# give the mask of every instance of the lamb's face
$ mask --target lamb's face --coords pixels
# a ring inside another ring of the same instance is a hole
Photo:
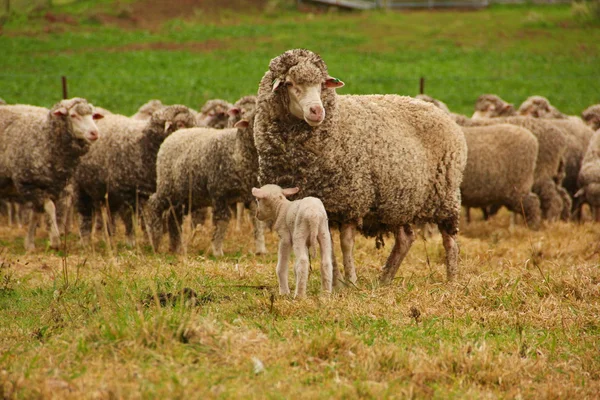
[[[514,110],[513,105],[506,102],[496,95],[481,95],[478,99],[475,105],[475,111],[472,117],[473,119],[490,118],[514,115]]]
[[[284,80],[276,79],[273,83],[273,92],[283,85],[289,100],[289,112],[294,116],[305,121],[312,127],[317,127],[324,121],[326,114],[321,98],[322,90],[329,88],[338,88],[344,85],[340,80],[329,76],[323,77],[322,71],[316,66],[305,61],[290,68]]]
[[[93,105],[86,103],[78,103],[70,107],[66,104],[53,112],[54,116],[67,119],[68,122],[72,128],[73,136],[78,139],[83,139],[89,142],[93,142],[97,140],[99,135],[99,131],[95,121],[104,117],[102,114],[94,112]]]

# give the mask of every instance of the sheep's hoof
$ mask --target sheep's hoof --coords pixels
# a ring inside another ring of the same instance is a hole
[[[35,245],[32,243],[25,242],[24,246],[27,253],[31,253],[31,252],[35,251]]]
[[[266,249],[267,248],[260,248],[256,250],[255,254],[258,255],[264,255],[268,253]]]

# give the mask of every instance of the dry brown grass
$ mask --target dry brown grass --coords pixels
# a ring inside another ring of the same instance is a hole
[[[439,237],[416,241],[392,285],[380,288],[376,280],[391,245],[376,251],[374,241],[358,238],[356,252],[360,284],[326,297],[320,296],[318,272],[311,274],[308,299],[298,300],[276,296],[275,255],[255,256],[247,252],[253,247],[249,222],[241,233],[230,232],[225,245],[226,257],[217,260],[204,254],[210,243],[207,228],[196,233],[186,256],[152,255],[144,244],[133,250],[122,247],[123,236],[117,236],[113,256],[97,241],[94,252],[80,248],[75,237],[70,237],[68,255],[38,249],[34,254],[22,254],[22,230],[0,227],[2,269],[0,282],[0,393],[7,398],[279,398],[284,397],[317,398],[405,398],[596,398],[600,390],[600,313],[599,224],[553,223],[534,233],[519,225],[511,232],[508,228],[508,214],[502,213],[489,222],[479,221],[462,227],[460,277],[456,283],[449,284],[444,279],[443,250]],[[192,288],[198,295],[196,302],[177,297],[183,287]],[[157,299],[166,292],[176,299],[162,307]],[[277,239],[271,233],[266,244],[275,253]],[[256,369],[254,357],[265,367]],[[43,230],[38,244],[44,244]]]

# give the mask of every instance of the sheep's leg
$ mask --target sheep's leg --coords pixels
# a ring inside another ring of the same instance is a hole
[[[14,219],[13,215],[13,211],[12,202],[6,201],[2,202],[5,204],[7,209],[8,225],[10,227],[12,227],[14,223],[13,219]]]
[[[50,236],[50,246],[52,249],[56,249],[60,248],[60,234],[57,222],[56,215],[56,208],[54,202],[47,198],[44,202],[44,210],[48,216]]]
[[[387,260],[379,279],[381,284],[389,284],[393,280],[398,269],[401,263],[405,257],[415,239],[415,235],[412,229],[408,224],[400,227],[395,234],[395,242],[391,252]],[[440,231],[444,234],[440,227]]]
[[[180,253],[183,251],[182,240],[182,234],[183,212],[181,207],[171,207],[167,213],[167,223],[170,241],[170,252],[175,253]]]
[[[135,231],[134,226],[134,221],[133,219],[135,216],[132,208],[127,205],[125,205],[122,209],[119,214],[122,219],[124,223],[126,235],[126,245],[131,248],[135,247],[136,243]]]
[[[516,200],[510,199],[506,200],[506,205],[509,210],[512,211],[511,216],[511,223],[514,223],[515,216],[523,214],[523,215],[528,227],[533,230],[539,229],[541,222],[541,211],[539,197],[533,193],[529,193],[521,198],[521,200],[517,202]]]
[[[457,242],[456,241],[456,236],[458,232],[457,218],[453,220],[447,220],[437,225],[442,235],[442,240],[446,255],[446,269],[448,282],[456,278],[458,266],[458,255],[459,251]]]
[[[596,222],[600,222],[600,207],[594,207],[593,209],[593,213],[594,219]]]
[[[563,201],[559,193],[557,192],[556,185],[552,180],[541,181],[535,183],[533,189],[534,193],[538,195],[541,203],[542,218],[551,221],[558,219],[561,216],[563,208]]]
[[[80,238],[82,245],[88,245],[90,241],[90,237],[92,232],[92,228],[95,220],[97,220],[97,214],[94,209],[93,202],[90,196],[83,192],[76,189],[74,193],[76,207],[79,215],[79,224]],[[96,228],[96,230],[102,230],[101,226],[100,228]]]
[[[356,230],[355,231],[356,225],[354,224],[342,224],[340,231],[340,235],[343,259],[344,271],[346,280],[354,284],[356,283],[357,279],[354,262],[353,256],[353,252],[355,236]]]
[[[564,221],[569,221],[571,217],[572,200],[569,194],[564,187],[560,186],[556,186],[558,194],[562,200],[562,210],[560,214],[560,219]]]
[[[335,253],[335,249],[333,243],[333,239],[331,241],[331,251],[332,273],[332,280],[333,278],[332,286],[337,289],[343,286],[343,279],[336,260]],[[332,239],[331,228],[329,225],[328,229],[329,233],[329,237]]]
[[[21,214],[22,210],[20,204],[16,203],[11,203],[12,207],[14,207],[14,219],[18,227],[21,228],[24,221],[22,221]]]
[[[213,220],[214,230],[212,238],[212,251],[214,256],[223,256],[223,243],[227,230],[230,218],[230,211],[228,206],[222,202],[217,202],[213,208]]]
[[[320,247],[321,255],[321,275],[322,291],[327,292],[332,292],[332,277],[333,273],[332,258],[332,242],[330,233],[326,222],[321,225],[317,239]]]
[[[37,212],[34,208],[31,208],[30,213],[28,230],[27,235],[24,242],[25,251],[30,252],[35,249],[34,238],[35,240],[35,234],[38,222],[39,216]]]
[[[252,222],[254,230],[254,234],[256,254],[266,254],[267,252],[265,244],[264,231],[264,223],[257,218],[257,214],[256,209],[257,207],[256,202],[251,202],[249,207],[252,218]],[[239,211],[237,216],[240,217]],[[238,203],[238,205],[241,204],[243,205],[243,203]]]
[[[149,199],[143,208],[144,220],[149,240],[154,252],[158,252],[163,230],[163,214],[168,205],[167,201],[163,201],[154,193]]]
[[[292,246],[290,238],[281,238],[279,243],[278,254],[278,260],[276,270],[277,275],[279,283],[279,291],[280,295],[288,295],[290,292],[288,281],[288,269],[291,250]]]
[[[193,229],[195,229],[197,225],[199,225],[203,226],[205,223],[208,217],[210,209],[209,207],[205,207],[198,209],[194,209],[192,212],[192,221]]]
[[[236,225],[235,229],[237,232],[241,231],[242,227],[245,206],[243,202],[238,202],[236,205]],[[259,253],[260,254],[261,253],[257,251],[257,253]],[[251,203],[254,204],[254,202]],[[254,225],[254,220],[253,223]]]
[[[306,246],[306,238],[302,237],[294,237],[294,244],[293,246],[296,259],[295,266],[294,265],[296,279],[295,298],[305,297],[306,295],[307,285],[309,273],[309,262],[308,249]]]

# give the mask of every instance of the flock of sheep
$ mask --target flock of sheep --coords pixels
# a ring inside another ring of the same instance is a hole
[[[265,252],[263,225],[255,209],[267,206],[261,217],[280,234],[278,272],[281,294],[287,293],[287,262],[292,246],[296,255],[297,295],[304,295],[306,281],[300,278],[308,271],[306,246],[321,245],[323,290],[357,280],[353,257],[354,238],[357,232],[374,237],[380,245],[384,235],[392,234],[396,240],[380,276],[381,283],[390,283],[415,238],[413,224],[433,223],[438,227],[446,254],[447,278],[452,279],[457,275],[458,249],[456,241],[461,207],[482,209],[486,218],[503,206],[523,216],[528,227],[538,230],[542,220],[581,219],[581,205],[588,203],[596,219],[600,221],[600,105],[590,106],[580,117],[563,115],[543,97],[532,96],[517,109],[494,94],[479,96],[472,118],[452,113],[444,103],[422,94],[416,98],[393,95],[338,95],[335,90],[345,84],[328,74],[326,63],[316,53],[296,48],[273,59],[259,85],[258,96],[245,96],[233,105],[221,100],[211,100],[198,112],[181,105],[166,106],[156,99],[141,107],[133,117],[114,114],[78,98],[60,101],[52,109],[23,105],[0,105],[0,196],[11,216],[16,204],[29,211],[29,227],[24,246],[31,251],[40,214],[48,214],[51,247],[60,247],[60,229],[66,226],[71,202],[79,216],[79,230],[83,242],[88,243],[96,215],[104,215],[108,232],[114,229],[114,217],[121,216],[131,245],[138,215],[156,252],[166,226],[172,252],[182,251],[181,234],[184,214],[191,213],[195,223],[202,223],[211,206],[214,229],[211,248],[215,255],[223,255],[222,245],[233,210],[245,207],[251,210],[257,254]],[[344,276],[336,264],[328,228],[324,234],[320,206],[326,210],[329,228],[339,227]],[[320,201],[289,202],[285,196],[314,197]]]

